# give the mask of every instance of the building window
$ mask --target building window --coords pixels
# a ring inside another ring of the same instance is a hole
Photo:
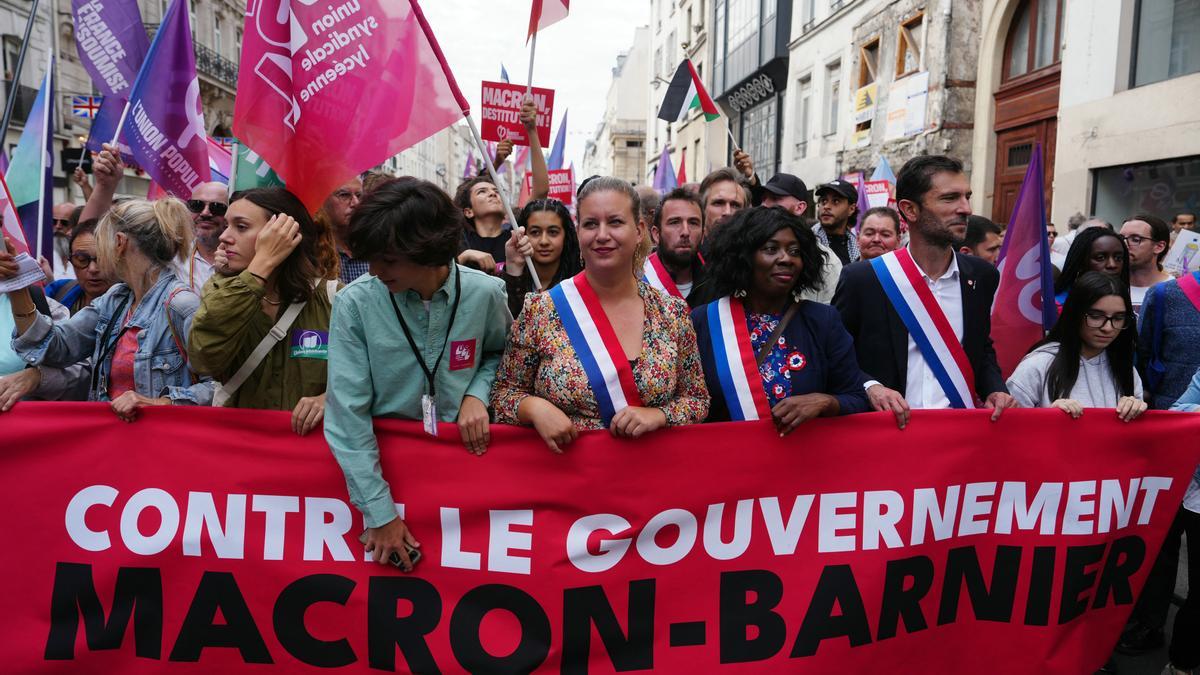
[[[803,19],[805,28],[808,28],[815,24],[816,20],[816,0],[804,0]]]
[[[637,140],[626,140],[625,143],[625,147],[634,148],[643,147],[643,141]]]
[[[812,83],[811,76],[806,76],[799,79],[797,85],[798,98],[797,103],[797,114],[798,118],[796,150],[798,158],[807,157],[808,141],[811,131],[812,89]]]
[[[778,139],[777,128],[777,96],[771,96],[761,103],[746,110],[743,116],[743,131],[742,136],[744,149],[760,165],[762,175],[773,175],[778,171],[777,160],[776,143]]]
[[[686,22],[683,33],[684,39],[690,43],[693,27],[693,9],[688,6],[686,17]]]
[[[840,62],[834,62],[826,67],[826,85],[825,89],[826,105],[826,116],[824,130],[825,135],[832,135],[838,132],[838,122],[840,106]]]
[[[716,40],[714,55],[714,76],[713,89],[714,93],[725,91],[724,63],[727,49],[726,37],[725,4],[722,0],[718,0],[715,11],[714,36]]]
[[[213,22],[213,49],[218,55],[222,55],[222,28],[223,28],[221,19],[219,15],[214,15]]]
[[[1062,0],[1027,0],[1018,9],[1014,17],[1007,41],[1004,63],[1004,80],[1013,79],[1060,62],[1061,24],[1063,4]]]
[[[677,66],[675,56],[677,44],[675,31],[671,31],[667,37],[664,67],[668,69],[671,69]],[[668,71],[673,74],[673,70]]]
[[[877,77],[880,42],[878,38],[860,48],[859,88],[866,86],[876,81]]]
[[[1110,222],[1118,223],[1132,213],[1146,212],[1169,221],[1179,212],[1194,212],[1193,196],[1200,191],[1200,155],[1160,161],[1102,168],[1093,170],[1093,201],[1091,213]]]
[[[662,48],[658,47],[655,51],[654,64],[654,75],[657,77],[662,75],[663,71],[663,59]]]
[[[898,79],[918,71],[921,66],[921,48],[924,31],[923,15],[919,14],[901,25],[898,38],[898,48],[896,66],[896,78]]]
[[[1140,0],[1137,6],[1135,64],[1133,75],[1133,87],[1149,84],[1193,73],[1200,72],[1200,42],[1196,39],[1200,31],[1200,0]]]

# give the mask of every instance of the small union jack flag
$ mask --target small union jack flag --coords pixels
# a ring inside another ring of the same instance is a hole
[[[95,118],[100,109],[101,104],[103,97],[83,96],[72,96],[72,106],[73,114],[78,117],[87,119],[91,119]]]
[[[232,153],[233,145],[236,141],[236,138],[232,137],[212,137],[212,140],[220,146],[220,147],[228,152]]]

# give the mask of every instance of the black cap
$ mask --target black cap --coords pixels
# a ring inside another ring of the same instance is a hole
[[[835,180],[819,185],[814,192],[815,196],[819,196],[823,192],[831,191],[844,197],[852,204],[857,203],[858,199],[858,193],[855,187],[851,183],[836,178]]]
[[[780,197],[791,196],[801,201],[808,201],[808,189],[804,182],[796,176],[791,174],[781,173],[774,176],[764,184],[763,188],[775,195]]]

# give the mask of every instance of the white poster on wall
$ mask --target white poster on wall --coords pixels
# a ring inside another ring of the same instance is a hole
[[[884,141],[893,140],[917,134],[924,130],[926,122],[926,110],[929,75],[927,71],[917,73],[896,81],[891,86],[889,91]]]

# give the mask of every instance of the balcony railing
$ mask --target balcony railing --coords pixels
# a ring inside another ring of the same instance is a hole
[[[206,75],[236,90],[238,68],[238,64],[222,56],[210,48],[198,43],[194,43],[197,72]],[[156,23],[146,23],[145,27],[149,36],[152,40],[160,25]]]
[[[232,61],[223,57],[213,50],[200,44],[195,44],[196,66],[199,73],[205,74],[235,89],[237,85],[238,65]]]

